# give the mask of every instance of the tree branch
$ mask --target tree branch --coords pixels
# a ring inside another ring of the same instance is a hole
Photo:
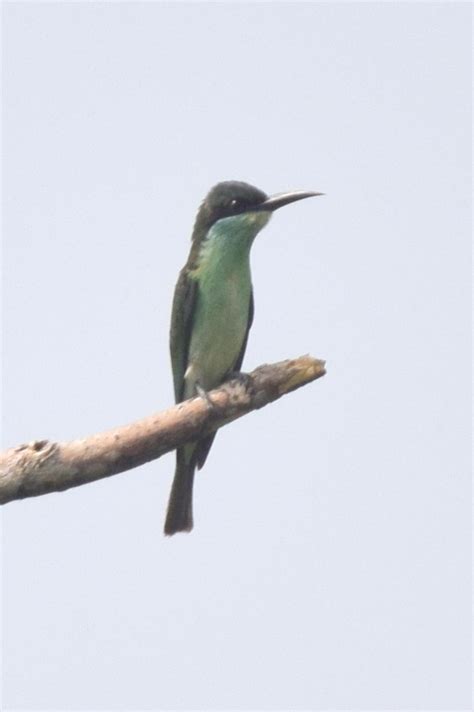
[[[256,409],[261,408],[289,392],[309,383],[325,374],[325,363],[308,356],[261,366],[249,374],[248,382],[230,381],[209,393],[213,408],[201,397],[183,402],[169,409],[124,426],[82,439],[64,443],[58,443],[42,440],[18,446],[0,453],[0,505],[15,500],[64,490],[129,470],[157,458],[183,444],[197,439]]]

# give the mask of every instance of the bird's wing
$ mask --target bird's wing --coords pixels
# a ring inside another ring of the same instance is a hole
[[[174,294],[172,312],[170,335],[170,348],[173,374],[175,398],[176,402],[181,402],[183,398],[184,376],[187,366],[189,346],[192,327],[193,315],[195,311],[197,292],[197,282],[189,276],[189,272],[185,267],[180,273]]]
[[[247,345],[249,332],[253,322],[254,316],[254,304],[253,291],[252,289],[250,296],[249,310],[247,327],[245,335],[239,355],[237,359],[233,368],[233,371],[237,372],[240,371]]]
[[[254,305],[253,292],[251,292],[250,298],[248,319],[247,328],[240,352],[232,369],[232,371],[236,372],[240,371],[244,356],[247,344],[249,332],[254,318]],[[216,433],[211,433],[210,435],[200,440],[197,444],[195,452],[196,462],[198,469],[202,468],[205,462],[215,437]]]

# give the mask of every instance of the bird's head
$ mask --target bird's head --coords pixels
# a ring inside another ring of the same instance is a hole
[[[253,238],[265,226],[275,210],[296,201],[313,196],[322,195],[322,193],[303,191],[297,191],[268,196],[261,190],[247,183],[238,181],[224,181],[216,185],[211,189],[202,203],[197,215],[193,232],[193,241],[201,243],[210,232],[211,228],[219,222],[227,220],[226,226],[231,229],[232,225],[239,226],[242,232],[248,231]]]

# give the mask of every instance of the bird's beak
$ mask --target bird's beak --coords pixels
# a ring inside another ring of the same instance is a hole
[[[289,204],[306,198],[324,195],[323,193],[310,191],[295,191],[291,192],[283,193],[271,196],[259,205],[259,210],[268,211],[274,211]]]

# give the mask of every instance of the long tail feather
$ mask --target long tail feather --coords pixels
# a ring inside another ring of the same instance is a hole
[[[190,451],[189,446],[177,449],[177,457],[175,474],[170,495],[165,523],[164,531],[165,535],[172,535],[179,532],[188,532],[192,530],[193,526],[193,486],[196,463],[194,452],[194,448]]]

